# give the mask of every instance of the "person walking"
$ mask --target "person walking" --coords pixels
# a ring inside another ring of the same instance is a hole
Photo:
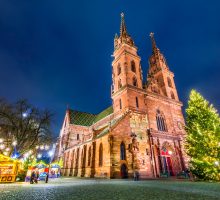
[[[45,183],[48,183],[49,175],[49,173],[46,174]]]
[[[39,173],[38,169],[35,173],[34,182],[37,183],[38,183]]]
[[[32,171],[30,179],[30,184],[33,184],[34,183],[35,175],[36,175],[35,172],[36,171]]]
[[[135,169],[134,174],[134,181],[137,181],[137,174]]]

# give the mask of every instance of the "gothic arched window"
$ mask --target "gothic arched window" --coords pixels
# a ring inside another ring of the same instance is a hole
[[[158,110],[156,115],[156,119],[158,131],[162,131],[167,132],[167,128],[165,119],[162,113]]]
[[[119,62],[117,69],[117,74],[120,75],[121,73],[121,67]]]
[[[172,88],[172,83],[170,78],[168,76],[167,78],[168,86]]]
[[[136,72],[135,62],[132,60],[131,63],[131,71]]]
[[[137,88],[137,81],[136,77],[133,77],[133,86],[136,86]]]
[[[126,160],[126,151],[124,142],[122,142],[120,146],[120,159],[122,160]]]
[[[119,79],[118,84],[118,88],[119,90],[122,86],[121,79]]]
[[[174,99],[175,99],[174,93],[171,91],[171,98]]]
[[[88,166],[90,166],[91,160],[91,147],[90,145],[88,152]]]
[[[99,147],[99,166],[101,167],[103,164],[103,147],[102,142]]]
[[[138,109],[139,106],[138,97],[136,97],[136,106]]]

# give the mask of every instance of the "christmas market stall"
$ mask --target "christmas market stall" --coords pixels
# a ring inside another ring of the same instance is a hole
[[[56,178],[60,177],[61,165],[60,167],[59,163],[53,163],[51,164],[49,170],[50,168],[49,178]]]
[[[45,180],[46,177],[49,171],[49,169],[48,165],[41,161],[42,162],[40,162],[33,166],[29,166],[25,180],[26,181],[30,181],[30,178],[33,171],[38,175],[38,180]]]
[[[9,182],[14,182],[16,181],[16,177],[21,169],[22,167],[22,163],[18,160],[13,159],[7,156],[0,154],[0,182],[6,182],[11,183]]]

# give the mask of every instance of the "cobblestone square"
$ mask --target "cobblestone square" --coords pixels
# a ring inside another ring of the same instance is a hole
[[[0,184],[0,199],[3,200],[13,199],[30,200],[50,200],[59,199],[63,200],[78,199],[78,200],[82,199],[91,200],[95,199],[112,200],[133,200],[138,199],[163,200],[167,199],[176,200],[192,200],[196,199],[201,200],[215,200],[220,199],[220,183],[191,182],[185,181],[156,180],[146,180],[142,181],[124,180],[83,179],[72,178],[62,178],[54,180],[50,180],[48,184],[41,182],[31,185],[28,183]]]

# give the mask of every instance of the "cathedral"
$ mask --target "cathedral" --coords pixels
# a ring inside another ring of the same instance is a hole
[[[174,80],[174,73],[170,70],[165,58],[158,47],[155,41],[154,34],[150,32],[150,37],[152,45],[152,54],[149,59],[149,67],[146,79],[146,84],[143,80],[143,76],[140,62],[141,58],[137,53],[137,48],[132,38],[127,31],[123,12],[121,15],[120,35],[115,34],[114,43],[114,48],[112,66],[112,84],[111,91],[112,105],[96,115],[67,108],[56,149],[56,160],[63,159],[63,167],[62,172],[64,176],[89,177],[118,178],[126,178],[133,177],[134,172],[139,174],[140,178],[150,178],[175,176],[182,171],[186,169],[187,161],[184,151],[183,141],[185,136],[184,123],[184,119],[181,108],[182,104],[179,100],[177,91]]]

